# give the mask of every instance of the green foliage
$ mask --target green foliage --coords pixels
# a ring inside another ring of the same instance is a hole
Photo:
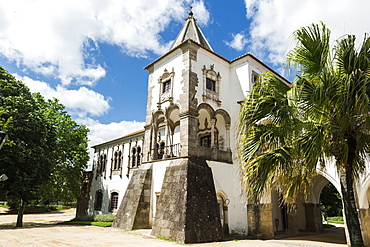
[[[342,199],[340,194],[336,189],[331,183],[328,183],[323,189],[320,195],[320,204],[323,212],[327,217],[342,216],[342,212],[343,208]]]
[[[79,195],[83,172],[86,167],[87,162],[89,158],[87,150],[87,134],[89,130],[84,125],[78,125],[66,112],[64,106],[58,103],[58,100],[55,99],[44,102],[45,116],[47,117],[49,122],[53,123],[57,136],[55,150],[57,161],[53,171],[52,179],[45,183],[40,188],[41,192],[40,194],[42,201],[53,201],[76,202]],[[36,95],[41,102],[42,100],[41,95]]]
[[[115,215],[111,214],[101,214],[99,215],[79,216],[73,219],[73,221],[86,221],[103,222],[113,222],[115,218]]]
[[[41,198],[46,201],[56,201],[60,200],[69,201],[75,201],[78,196],[83,170],[88,160],[87,141],[87,128],[74,122],[66,112],[63,105],[59,104],[56,99],[47,101],[39,94],[31,94],[29,90],[22,82],[17,80],[0,66],[0,108],[2,112],[1,119],[12,119],[6,125],[9,138],[15,145],[4,146],[1,151],[0,160],[0,174],[7,174],[8,180],[2,182],[2,192],[10,198],[15,198],[23,203],[19,205],[25,206],[28,201]]]
[[[114,222],[91,222],[91,225],[102,227],[111,227],[113,223]]]
[[[103,215],[87,216],[81,216],[77,217],[72,220],[68,222],[64,222],[63,224],[72,225],[93,225],[103,227],[110,227],[113,223],[115,216],[116,215],[108,214],[101,214]]]
[[[113,222],[115,218],[115,215],[111,214],[101,214],[99,215],[95,215],[94,217],[94,221],[97,222]]]
[[[297,198],[308,192],[313,178],[317,175],[316,170],[330,160],[334,160],[338,172],[349,234],[352,246],[363,246],[363,243],[354,194],[354,179],[364,172],[366,159],[370,150],[370,121],[369,108],[370,86],[370,38],[366,35],[359,48],[355,47],[355,36],[347,35],[338,40],[334,48],[330,48],[330,30],[322,23],[301,28],[294,33],[297,43],[296,47],[288,54],[287,59],[297,70],[297,75],[294,83],[290,85],[276,75],[269,73],[261,77],[244,101],[240,112],[238,125],[240,137],[239,152],[245,183],[252,198],[259,198],[274,186],[279,189],[288,203],[294,203]]]
[[[344,224],[344,220],[343,217],[339,216],[335,217],[328,217],[327,220],[330,224],[331,223]]]

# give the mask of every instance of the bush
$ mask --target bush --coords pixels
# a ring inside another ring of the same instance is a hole
[[[94,217],[94,221],[97,222],[113,222],[115,217],[115,215],[109,214],[102,214],[100,215],[95,215]]]

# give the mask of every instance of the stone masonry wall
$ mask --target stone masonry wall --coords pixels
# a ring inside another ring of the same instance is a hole
[[[212,172],[205,161],[190,158],[188,159],[174,160],[166,170],[160,196],[157,204],[157,208],[152,229],[152,235],[165,238],[184,243],[191,243],[217,241],[222,239],[223,233],[217,207],[217,200],[213,181]]]
[[[305,203],[304,206],[305,206],[306,224],[306,229],[307,231],[318,232],[323,232],[323,228],[321,212],[320,206],[319,204],[309,203]]]
[[[128,230],[150,228],[149,220],[150,206],[151,181],[152,177],[152,169],[151,164],[147,166],[142,166],[141,168],[134,170],[127,189],[121,203],[112,226],[118,228]]]
[[[263,239],[269,239],[273,237],[274,235],[272,221],[272,205],[271,203],[267,203],[265,204],[249,204],[247,205],[248,223],[248,235],[256,238]]]
[[[368,209],[360,209],[359,213],[360,217],[362,232],[364,243],[365,246],[370,246],[370,208],[366,208]]]

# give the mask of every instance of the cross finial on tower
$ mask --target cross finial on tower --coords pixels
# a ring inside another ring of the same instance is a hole
[[[190,16],[188,17],[193,16],[193,14],[192,10],[193,6],[191,6],[188,8],[185,9],[188,10],[190,9],[189,15]]]

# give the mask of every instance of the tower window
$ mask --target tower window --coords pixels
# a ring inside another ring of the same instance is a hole
[[[162,93],[165,93],[170,91],[171,87],[171,80],[166,80],[168,81],[163,82],[163,86]]]
[[[213,79],[206,78],[206,87],[207,89],[215,92],[216,90],[216,81],[212,80]]]

